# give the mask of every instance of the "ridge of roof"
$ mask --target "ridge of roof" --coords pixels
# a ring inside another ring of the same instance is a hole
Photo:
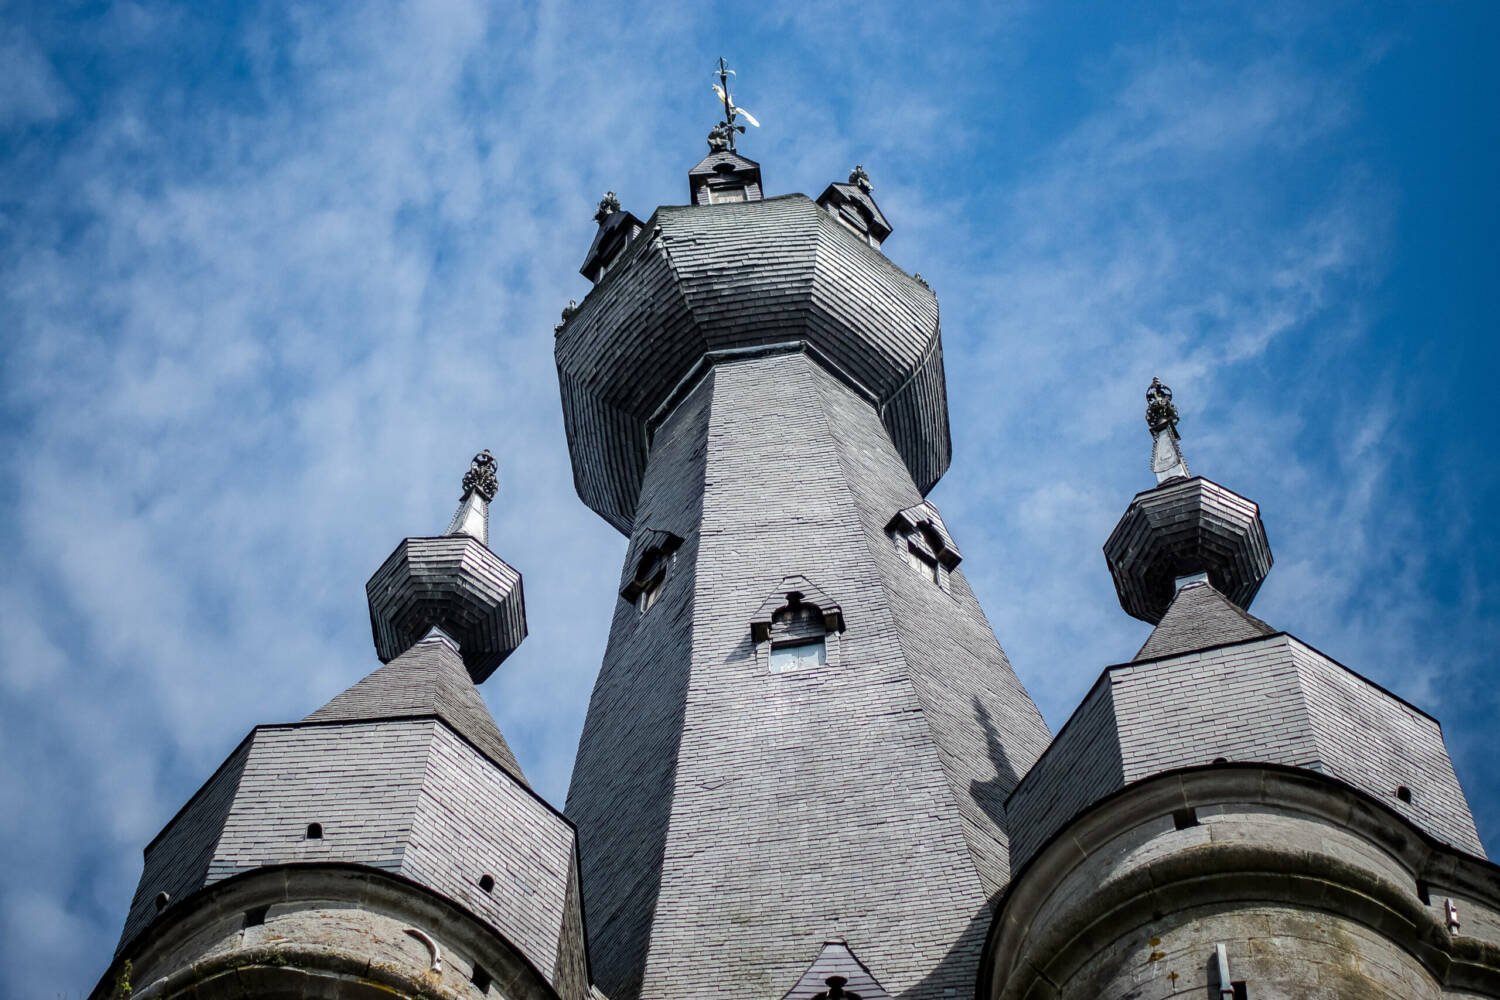
[[[423,639],[301,720],[307,722],[357,721],[426,715],[439,717],[525,787],[529,786],[519,765],[469,675],[455,643],[436,628]]]
[[[1131,662],[1161,658],[1213,646],[1271,635],[1277,630],[1241,608],[1205,581],[1185,585],[1177,591],[1166,613]]]

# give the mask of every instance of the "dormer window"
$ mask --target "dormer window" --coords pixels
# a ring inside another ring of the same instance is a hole
[[[713,151],[689,171],[690,201],[696,205],[706,205],[763,200],[759,165],[731,150],[724,149]]]
[[[751,620],[751,634],[760,668],[776,674],[800,672],[826,666],[837,666],[840,635],[844,628],[842,612],[836,603],[804,576],[788,576],[764,601]]]
[[[920,574],[933,583],[939,583],[939,571],[936,559],[910,544],[910,540],[904,548],[904,553],[910,565],[917,570]]]
[[[779,673],[823,666],[827,663],[827,627],[822,610],[816,606],[805,602],[801,593],[795,591],[787,595],[787,603],[772,613],[770,630],[769,671]]]
[[[961,557],[934,506],[927,501],[899,512],[889,523],[887,531],[895,547],[907,563],[925,579],[947,591],[950,585],[949,574],[960,563]]]
[[[867,177],[859,167],[847,183],[832,183],[815,201],[862,242],[873,248],[880,248],[891,232],[891,227],[871,195]]]
[[[630,581],[621,589],[621,597],[635,606],[638,613],[643,615],[650,610],[661,596],[682,539],[674,534],[649,529],[637,538],[634,546],[641,554],[635,561],[635,568]]]

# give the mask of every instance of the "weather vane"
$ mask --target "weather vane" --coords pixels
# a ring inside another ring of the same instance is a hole
[[[709,134],[708,142],[711,150],[717,151],[726,150],[735,151],[735,134],[745,134],[745,126],[736,123],[736,118],[742,118],[751,125],[759,127],[760,123],[754,116],[744,109],[735,105],[729,90],[728,77],[735,75],[735,71],[728,69],[724,58],[720,57],[716,74],[718,82],[713,85],[713,90],[722,102],[724,110],[724,118]]]

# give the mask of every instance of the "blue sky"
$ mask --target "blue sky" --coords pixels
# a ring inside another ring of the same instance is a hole
[[[1493,767],[1497,628],[1496,315],[1500,93],[1492,57],[1500,8],[1490,4],[921,4],[655,5],[48,3],[0,4],[0,545],[0,795],[0,966],[16,996],[81,996],[112,951],[146,843],[254,723],[297,719],[375,667],[362,584],[401,536],[442,530],[471,453],[489,446],[502,467],[491,544],[525,574],[531,636],[483,691],[534,784],[559,805],[604,640],[625,542],[573,496],[550,347],[559,308],[588,289],[576,270],[592,236],[594,203],[608,187],[639,215],[686,198],[686,174],[716,117],[708,71],[721,53],[740,71],[738,97],[764,124],[743,141],[773,193],[818,191],[862,162],[894,230],[888,254],[932,282],[943,312],[955,465],[934,493],[1000,639],[1055,730],[1104,666],[1130,658],[1148,629],[1119,611],[1099,548],[1133,492],[1151,485],[1142,390],[1156,374],[1176,389],[1189,464],[1261,504],[1277,562],[1253,610],[1439,717],[1487,844],[1500,850],[1500,773]]]

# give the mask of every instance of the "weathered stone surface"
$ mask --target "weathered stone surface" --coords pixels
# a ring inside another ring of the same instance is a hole
[[[520,1000],[584,1000],[589,991],[579,975],[565,981],[544,975],[514,944],[449,900],[400,876],[347,865],[263,866],[205,888],[190,899],[191,905],[169,911],[115,960],[92,994],[93,1000],[119,1000],[122,981],[130,982],[130,1000],[317,998],[348,1000],[416,1000],[441,996],[456,1000],[501,995]]]
[[[1159,623],[1175,596],[1177,578],[1206,571],[1210,584],[1244,610],[1248,608],[1271,566],[1272,556],[1256,504],[1204,478],[1188,479],[1172,479],[1155,488],[1136,495],[1105,544],[1104,551],[1122,607],[1129,615],[1154,624]]]
[[[401,542],[366,584],[376,651],[382,663],[392,660],[424,638],[434,626],[458,642],[466,666],[476,684],[485,680],[527,635],[521,576],[480,541],[464,534],[406,539]]]
[[[1490,911],[1500,899],[1500,869],[1430,837],[1399,814],[1335,778],[1289,768],[1230,765],[1172,773],[1136,783],[1081,814],[1018,875],[1004,900],[989,940],[979,996],[984,1000],[1045,996],[1067,1000],[1122,996],[1146,1000],[1220,994],[1215,946],[1225,944],[1231,982],[1245,982],[1252,998],[1292,998],[1500,996],[1500,966],[1492,963],[1500,938],[1483,919],[1457,935],[1444,925],[1444,905],[1453,884]]]

